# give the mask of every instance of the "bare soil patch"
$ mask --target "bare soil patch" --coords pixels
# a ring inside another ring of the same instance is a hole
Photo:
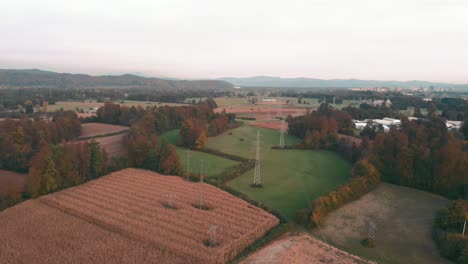
[[[251,122],[250,125],[259,127],[271,129],[279,131],[281,131],[282,125],[282,121],[277,121],[263,122],[259,121],[257,122]],[[285,129],[287,129],[287,124],[285,124]]]
[[[297,234],[299,235],[286,234],[280,239],[273,242],[254,253],[241,262],[241,264],[280,264],[284,263],[297,264],[322,263],[350,264],[365,263],[372,263],[331,246],[320,241],[304,233]]]
[[[82,129],[80,137],[83,138],[87,137],[91,137],[105,135],[119,132],[124,131],[129,129],[128,127],[116,125],[107,124],[99,123],[86,123],[81,125]]]
[[[19,193],[23,192],[27,176],[27,174],[18,173],[10,171],[4,170],[0,170],[0,193],[6,194],[10,194]]]
[[[120,134],[118,135],[110,136],[93,139],[97,142],[101,144],[99,145],[105,150],[109,157],[115,157],[120,156],[122,155],[124,150],[123,143],[124,134]]]

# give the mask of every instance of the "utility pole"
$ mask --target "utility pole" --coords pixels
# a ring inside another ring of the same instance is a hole
[[[213,247],[217,246],[218,242],[217,241],[217,227],[216,225],[212,225],[210,228],[210,241],[209,243],[210,247]]]
[[[467,220],[465,218],[463,229],[462,236],[463,238],[465,234],[466,224]]]
[[[167,202],[166,206],[169,208],[175,208],[174,205],[174,195],[172,193],[168,193],[166,194]]]
[[[368,233],[368,238],[374,241],[375,241],[375,233],[377,228],[376,224],[372,221],[369,222]]]
[[[284,119],[281,120],[282,124],[281,122],[280,135],[280,148],[284,149],[284,139],[285,127],[285,123]]]
[[[256,151],[255,169],[254,176],[253,187],[261,187],[261,175],[260,170],[261,172],[260,161],[260,132],[261,131],[257,130],[257,134]]]
[[[189,180],[190,175],[191,171],[190,164],[190,149],[187,149],[187,153],[186,151],[187,157],[187,180]]]
[[[203,160],[200,160],[200,209],[202,209],[204,208],[204,204],[203,189]]]

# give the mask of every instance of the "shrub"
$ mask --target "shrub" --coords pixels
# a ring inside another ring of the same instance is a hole
[[[300,210],[296,213],[296,217],[299,223],[311,228],[318,226],[323,225],[325,216],[330,212],[340,207],[345,204],[355,200],[361,197],[376,187],[380,182],[380,175],[374,166],[366,160],[362,160],[357,162],[353,169],[353,178],[347,183],[337,188],[337,189],[315,199],[309,208]]]

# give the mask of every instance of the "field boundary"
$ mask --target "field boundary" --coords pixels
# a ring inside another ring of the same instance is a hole
[[[101,138],[113,136],[123,134],[129,131],[129,129],[124,129],[126,130],[123,130],[111,133],[100,135],[84,137],[80,137],[73,141],[84,141],[99,138]]]

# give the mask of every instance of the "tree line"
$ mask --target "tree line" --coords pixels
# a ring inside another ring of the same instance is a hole
[[[80,121],[74,112],[70,111],[59,111],[52,114],[50,120],[36,118],[32,119],[24,117],[18,120],[6,119],[0,122],[0,154],[0,168],[24,173],[28,171],[30,160],[40,149],[44,144],[57,144],[77,138],[80,134],[81,130],[81,126]]]
[[[365,136],[360,145],[352,144],[339,144],[338,132],[345,133],[352,129],[352,125],[347,126],[351,118],[349,114],[322,104],[317,111],[296,118],[288,117],[289,133],[303,139],[296,147],[314,149],[328,149],[336,151],[354,164],[352,177],[349,182],[333,191],[314,200],[308,208],[298,211],[297,216],[298,221],[307,226],[313,227],[321,224],[324,216],[329,212],[353,200],[357,199],[376,187],[381,180],[428,191],[443,195],[450,198],[466,197],[468,188],[468,145],[462,140],[458,139],[449,133],[443,119],[434,115],[430,118],[412,121],[403,118],[400,127],[392,127],[388,133],[378,132],[372,142]]]
[[[464,200],[460,199],[452,202],[444,208],[437,212],[434,223],[434,231],[433,236],[439,248],[439,251],[441,255],[459,264],[468,263],[468,237],[462,236],[461,232],[462,232],[464,223],[467,219],[468,211],[468,202]]]

